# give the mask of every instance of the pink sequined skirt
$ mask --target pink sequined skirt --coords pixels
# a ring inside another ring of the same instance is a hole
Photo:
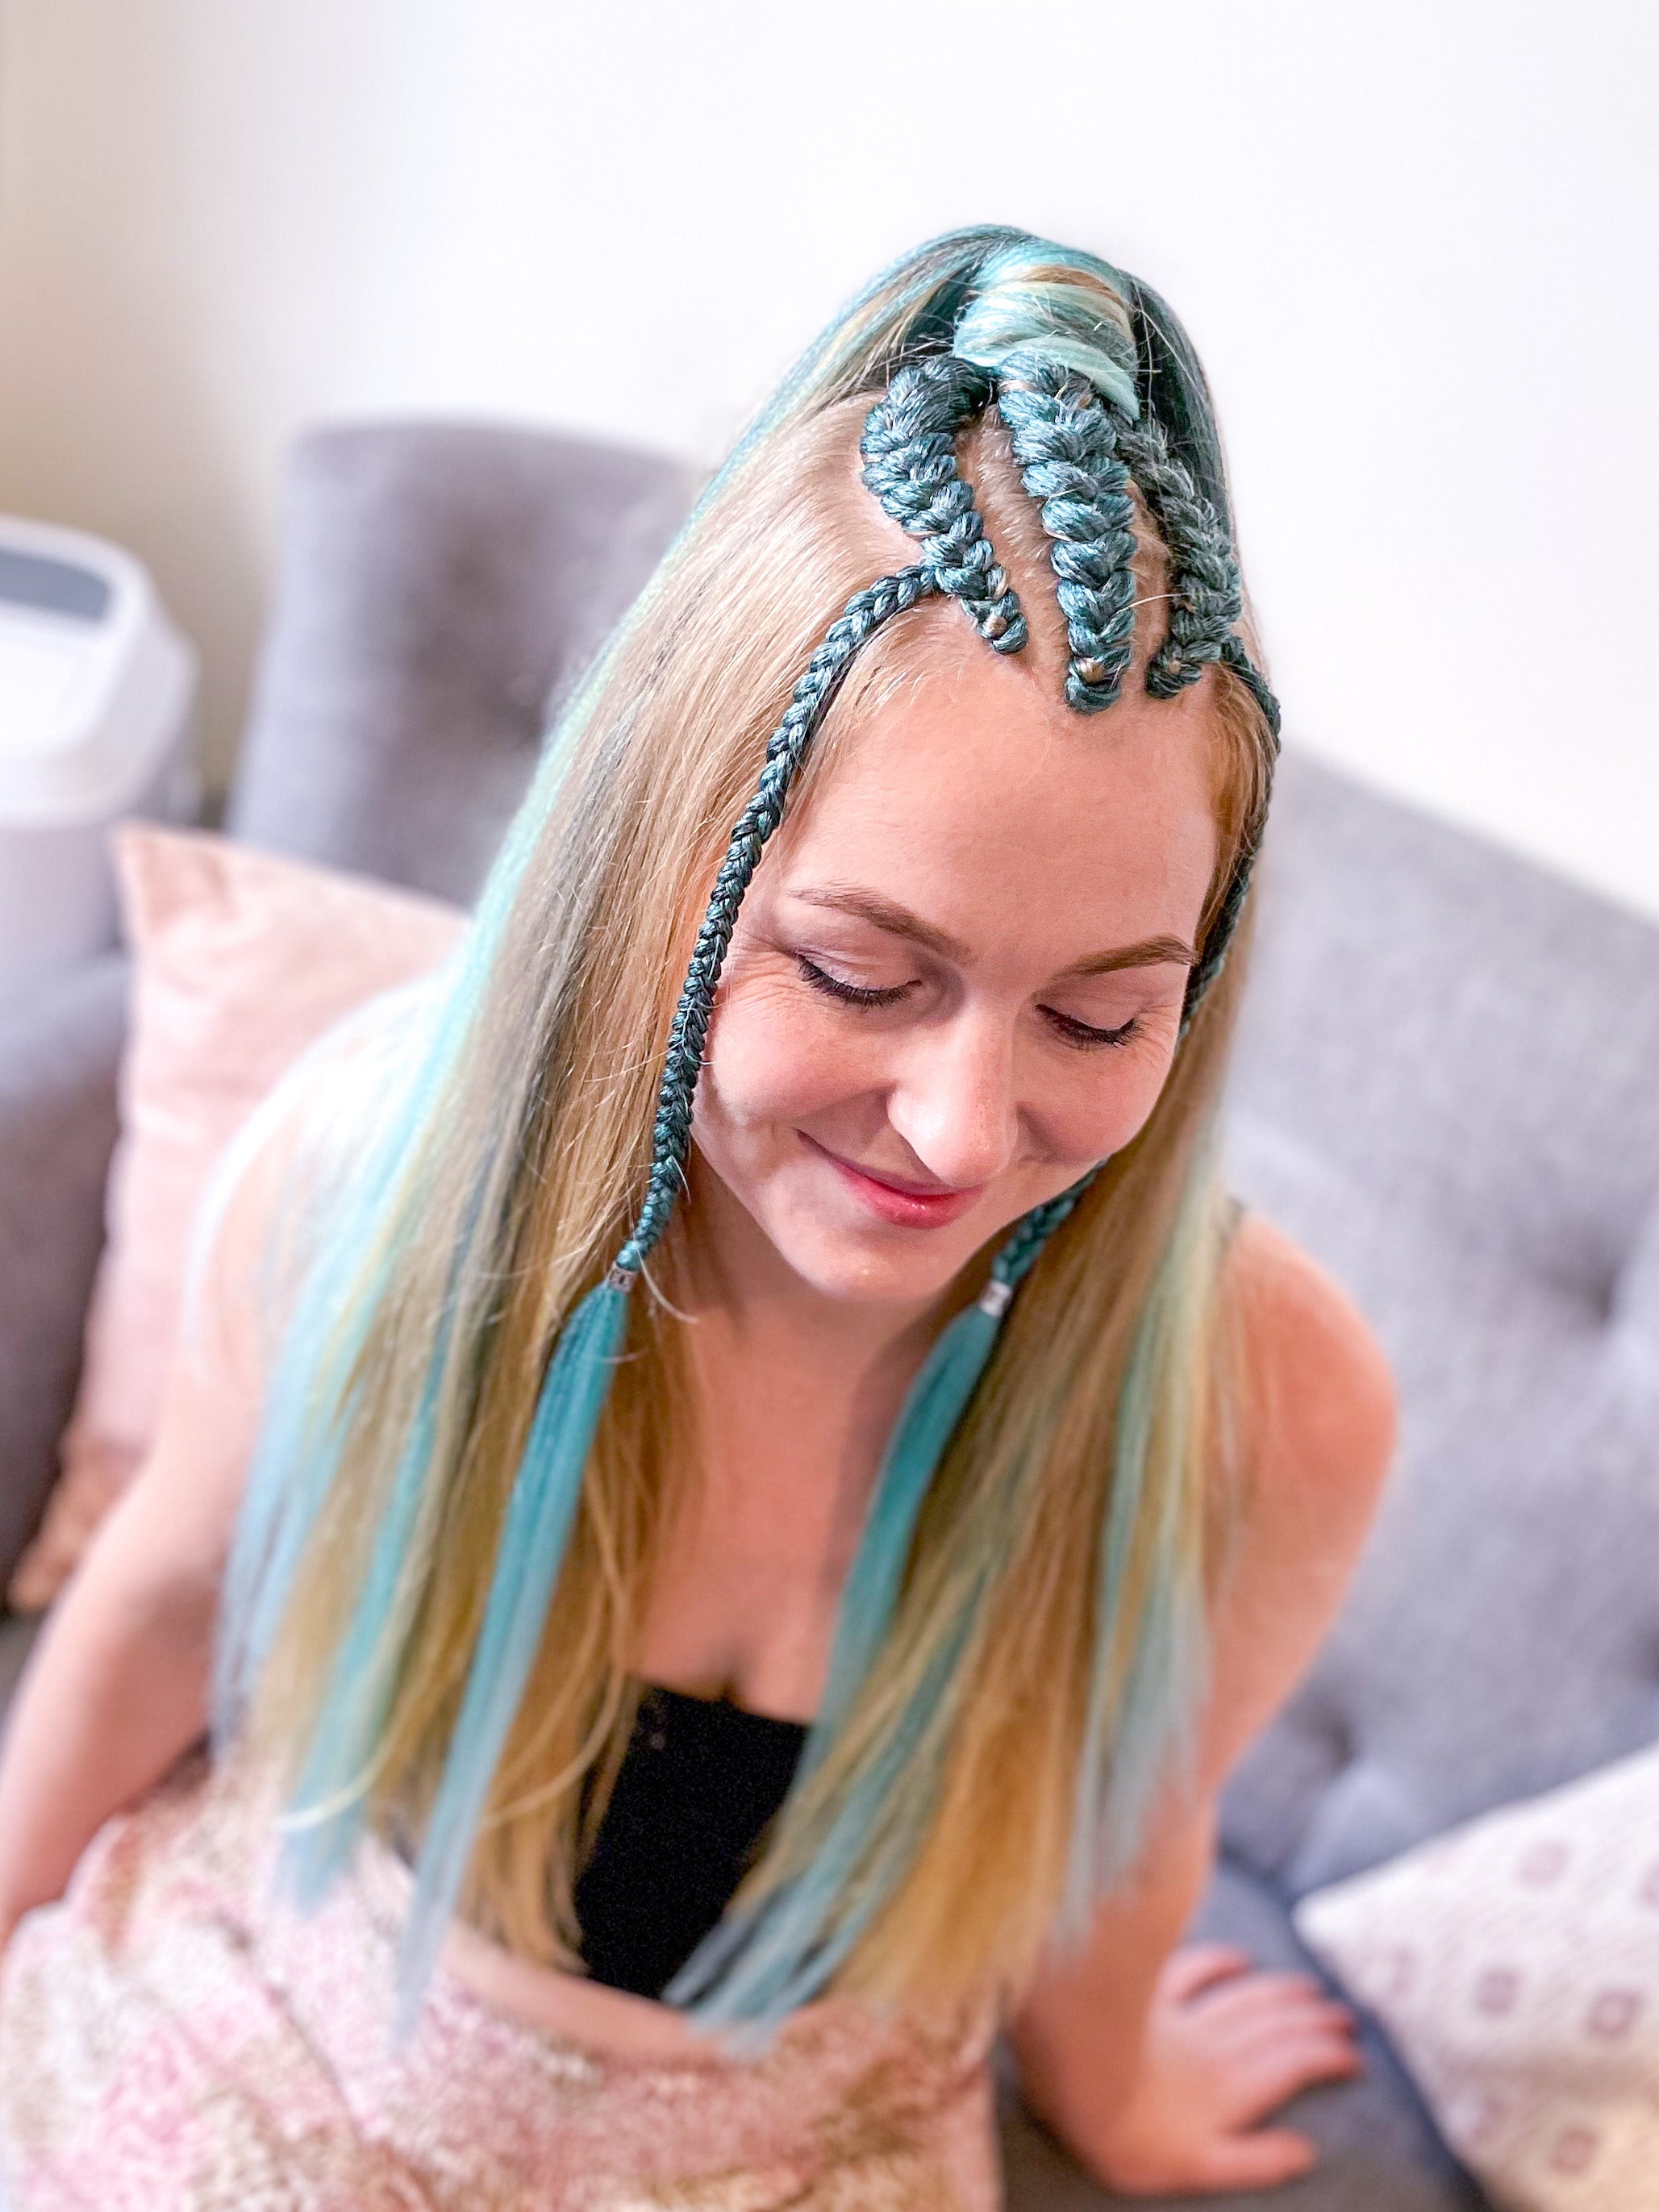
[[[604,2054],[497,2011],[441,1966],[416,2032],[399,2054],[387,2042],[397,1919],[383,1854],[368,1848],[320,1911],[307,1918],[267,1898],[270,1826],[246,1799],[198,1764],[106,1824],[83,1856],[64,1899],[25,1917],[0,1964],[0,2203],[14,2212],[992,2212],[1001,2203],[983,2017],[945,2035],[840,2002],[806,2008],[757,2058],[708,2051],[669,2061]]]

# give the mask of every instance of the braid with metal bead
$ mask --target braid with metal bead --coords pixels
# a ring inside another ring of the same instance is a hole
[[[704,1051],[737,916],[814,735],[856,654],[881,626],[935,593],[957,600],[998,653],[1019,651],[1028,627],[957,465],[955,434],[996,398],[1026,490],[1040,505],[1070,647],[1065,696],[1077,712],[1098,713],[1117,699],[1135,641],[1133,475],[1169,547],[1173,605],[1168,634],[1147,669],[1147,690],[1167,698],[1219,661],[1247,685],[1276,731],[1277,706],[1235,629],[1241,601],[1228,527],[1170,453],[1148,404],[1173,377],[1165,419],[1179,429],[1202,377],[1135,333],[1153,327],[1127,278],[1135,315],[1070,301],[1047,248],[1033,264],[1027,240],[1010,270],[1006,253],[980,259],[899,342],[907,356],[868,413],[860,448],[866,487],[918,544],[916,562],[854,596],[814,653],[772,738],[718,872],[673,1018],[658,1091],[644,1204],[610,1272],[565,1317],[545,1370],[514,1484],[462,1703],[423,1836],[398,1966],[398,2039],[407,2035],[455,1908],[497,1769],[534,1666],[610,1389],[627,1344],[629,1297],[681,1194]],[[828,1682],[800,1771],[810,1776],[838,1736],[898,1606],[919,1514],[998,1341],[1003,1315],[1043,1250],[1105,1164],[1011,1225],[979,1300],[951,1319],[932,1346],[890,1435],[839,1613]],[[890,1717],[803,1869],[751,1913],[730,1915],[682,1968],[664,1996],[718,2020],[776,2020],[830,1983],[899,1862],[888,1854],[872,1870],[860,1856],[891,1796],[892,1763],[922,1745],[939,1694],[930,1674]],[[359,1826],[354,1783],[374,1749],[367,1723],[326,1748],[313,1799],[348,1808],[328,1829],[327,1863],[342,1863]],[[1188,981],[1182,1028],[1219,969],[1249,880],[1255,824]],[[364,1650],[377,1649],[382,1623],[370,1603],[352,1625]],[[851,1876],[865,1896],[844,1910]]]
[[[653,1150],[646,1198],[631,1237],[613,1261],[612,1279],[633,1278],[663,1232],[681,1186],[690,1133],[692,1105],[716,990],[738,912],[764,848],[781,818],[789,785],[846,670],[863,642],[883,623],[939,588],[936,576],[921,564],[882,579],[854,597],[814,653],[767,749],[759,783],[734,829],[706,911],[672,1021],[653,1127]]]
[[[1133,483],[1139,486],[1171,554],[1173,602],[1169,634],[1147,668],[1146,690],[1170,697],[1214,661],[1224,662],[1249,686],[1277,735],[1278,706],[1234,629],[1242,605],[1236,562],[1219,521],[1150,417],[1131,424],[1084,375],[1037,350],[1011,353],[994,373],[947,354],[903,365],[869,412],[860,442],[863,482],[889,514],[920,542],[921,561],[855,596],[813,655],[769,749],[757,787],[737,825],[716,880],[672,1022],[653,1127],[653,1155],[643,1207],[610,1273],[619,1287],[631,1284],[665,1227],[684,1182],[695,1096],[718,984],[740,905],[812,737],[854,654],[881,624],[935,592],[961,603],[994,650],[1014,653],[1027,642],[1028,627],[956,461],[955,434],[995,397],[1027,493],[1040,504],[1071,653],[1065,689],[1075,710],[1098,713],[1116,701],[1133,653],[1135,603]],[[1093,1178],[1093,1172],[1018,1223],[995,1260],[987,1308],[1000,1310]],[[1183,1029],[1219,969],[1248,887],[1253,851],[1242,854],[1185,995]]]
[[[1001,365],[997,388],[997,409],[1009,429],[1025,490],[1039,503],[1071,649],[1066,686],[1068,702],[1081,713],[1101,712],[1116,701],[1134,646],[1135,545],[1129,471],[1119,453],[1119,423],[1089,380],[1039,352],[1012,353]]]
[[[633,1280],[665,1230],[684,1180],[695,1095],[716,990],[739,907],[767,842],[781,822],[788,789],[846,669],[874,629],[934,592],[958,599],[995,651],[1018,651],[1027,641],[1026,623],[955,463],[954,429],[985,406],[991,382],[984,372],[948,356],[901,368],[868,416],[861,444],[864,480],[888,513],[921,543],[920,563],[878,581],[854,599],[815,653],[771,741],[756,792],[737,824],[714,887],[672,1022],[659,1091],[646,1198],[633,1232],[611,1266],[611,1279],[623,1286]]]

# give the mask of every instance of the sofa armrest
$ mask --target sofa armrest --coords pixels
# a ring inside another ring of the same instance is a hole
[[[128,961],[119,953],[105,956],[0,1006],[0,1583],[8,1578],[39,1520],[56,1470],[58,1439],[69,1416],[79,1372],[83,1323],[103,1238],[105,1183],[118,1127],[116,1078],[126,1017]]]

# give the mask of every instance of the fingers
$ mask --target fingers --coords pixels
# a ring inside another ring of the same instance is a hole
[[[1157,2009],[1165,2033],[1176,2036],[1182,2045],[1198,2051],[1225,2051],[1264,2039],[1279,2038],[1315,2028],[1353,2033],[1358,2021],[1352,2007],[1329,1994],[1317,1978],[1305,1973],[1256,1972],[1237,1963],[1246,1954],[1218,1946],[1204,1946],[1173,1954],[1160,1978]]]
[[[1217,2051],[1240,2051],[1319,2035],[1351,2039],[1358,2033],[1357,2019],[1346,2008],[1323,1999],[1304,1999],[1233,2014],[1206,2024],[1203,2047]]]
[[[1224,2065],[1261,2050],[1327,2042],[1353,2045],[1358,2033],[1358,2023],[1345,2009],[1320,2001],[1306,2001],[1215,2020],[1192,2022],[1186,2047],[1202,2054],[1209,2063]]]
[[[1228,2063],[1222,2103],[1232,2125],[1248,2126],[1274,2112],[1300,2091],[1317,2082],[1356,2078],[1366,2071],[1363,2055],[1346,2035],[1327,2031],[1265,2041],[1257,2047],[1234,2054]]]
[[[1176,2002],[1184,2002],[1201,1990],[1248,1971],[1253,1963],[1249,1954],[1237,1946],[1203,1942],[1178,1947],[1170,1955],[1159,1975],[1160,1994]]]
[[[1314,1976],[1291,1972],[1249,1972],[1231,1977],[1219,1986],[1212,1986],[1203,1996],[1203,2009],[1213,2022],[1286,2015],[1312,2006],[1324,2006],[1352,2018],[1351,2009],[1332,1997]]]
[[[1274,2130],[1237,2136],[1215,2143],[1207,2154],[1202,2187],[1212,2190],[1270,2187],[1307,2173],[1317,2161],[1317,2149],[1310,2139],[1290,2130]]]
[[[1301,2090],[1316,2082],[1356,2078],[1366,2069],[1355,2039],[1358,2023],[1351,2008],[1328,1997],[1315,1979],[1304,1975],[1249,1973],[1206,1989],[1170,2020],[1166,2029],[1203,2068],[1213,2110],[1226,2128],[1249,2127],[1273,2112]]]

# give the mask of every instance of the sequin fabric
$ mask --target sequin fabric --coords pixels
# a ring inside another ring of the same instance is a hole
[[[400,2054],[387,2043],[400,1868],[371,1845],[318,1912],[307,1917],[270,1896],[270,1824],[258,1796],[196,1759],[98,1833],[62,1901],[27,1916],[0,1963],[0,2202],[15,2212],[980,2212],[1001,2204],[987,2057],[992,2022],[981,2014],[939,2031],[834,1999],[805,2008],[759,2057],[618,2057],[561,2038],[496,2010],[441,1966],[416,2033]]]

